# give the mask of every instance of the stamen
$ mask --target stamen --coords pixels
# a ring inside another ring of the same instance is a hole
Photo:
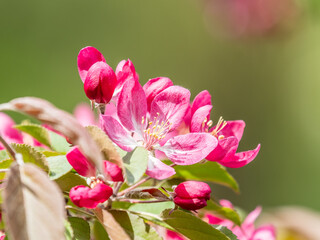
[[[143,116],[142,119],[141,123],[142,123],[143,125],[145,120]]]
[[[217,135],[227,124],[226,120],[225,122],[224,119],[221,117],[220,117],[217,124],[215,128],[211,133],[212,135],[216,137],[220,140],[224,138],[224,136],[222,135],[218,137],[218,135]]]

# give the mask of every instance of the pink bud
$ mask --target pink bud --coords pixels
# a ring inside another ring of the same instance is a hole
[[[78,147],[73,147],[66,155],[66,157],[71,166],[81,175],[86,177],[90,177],[95,176],[96,173],[95,168],[87,159],[83,154]]]
[[[114,72],[110,66],[104,62],[100,61],[101,62],[97,62],[91,66],[87,73],[86,78],[84,82],[84,89],[85,93],[89,99],[93,100],[98,103],[108,103],[111,99],[113,95],[115,88],[117,84],[117,80],[116,76]]]
[[[204,207],[208,205],[207,204],[206,201],[210,199],[211,190],[208,184],[207,184],[203,182],[191,181],[187,181],[180,184],[176,187],[174,191],[176,195],[175,194],[174,200],[175,204],[179,206],[184,209],[191,210],[196,210]]]
[[[107,185],[102,183],[97,183],[92,189],[88,187],[84,186],[78,186],[74,187],[70,190],[69,195],[71,200],[76,206],[80,207],[84,207],[92,209],[92,208],[96,208],[99,203],[102,203],[109,199],[109,198],[113,193],[113,191],[111,187]]]
[[[108,161],[104,161],[104,168],[107,175],[110,176],[110,180],[116,182],[124,182],[123,174],[122,173],[122,169],[120,167],[113,163]]]

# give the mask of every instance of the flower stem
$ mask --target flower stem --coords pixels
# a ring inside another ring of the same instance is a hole
[[[66,209],[74,210],[87,215],[91,217],[96,217],[94,215],[81,209],[70,206],[65,206]]]
[[[8,152],[9,154],[12,158],[12,159],[16,161],[16,153],[12,147],[8,144],[4,138],[0,135],[0,141],[4,146]]]
[[[122,196],[134,189],[145,182],[151,179],[151,177],[147,177],[141,180],[135,184],[119,193],[118,196]]]

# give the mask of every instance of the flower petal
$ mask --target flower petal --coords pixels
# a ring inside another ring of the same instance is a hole
[[[274,226],[270,225],[266,225],[259,227],[254,233],[251,240],[275,240],[276,238],[276,231]]]
[[[210,112],[212,108],[212,105],[205,105],[205,106],[198,108],[194,113],[191,120],[190,131],[193,132],[203,132],[207,130],[208,130],[208,125],[206,124],[210,117]],[[206,122],[203,121],[207,120],[206,121]]]
[[[167,165],[158,159],[150,155],[149,156],[148,165],[146,173],[149,176],[158,180],[162,180],[170,177],[174,175],[175,174],[175,170],[171,167]]]
[[[247,151],[245,152],[236,153],[233,157],[227,157],[221,161],[219,163],[223,165],[224,166],[232,168],[239,168],[244,166],[248,164],[255,159],[255,158],[259,152],[260,148],[260,144],[259,144],[256,149]]]
[[[94,167],[87,159],[82,153],[78,147],[73,147],[66,155],[66,157],[71,166],[81,175],[87,177],[91,177],[96,175],[96,171]]]
[[[209,200],[210,198],[211,191],[210,187],[207,183],[203,182],[195,181],[187,181],[180,183],[174,190],[174,191],[178,197],[187,199],[198,198],[203,198]]]
[[[169,78],[165,77],[160,77],[152,79],[151,79],[143,86],[143,90],[144,90],[146,95],[148,107],[149,112],[150,110],[152,101],[153,101],[156,96],[157,95],[164,90],[169,87],[174,85],[173,84],[172,82]]]
[[[87,72],[93,64],[100,61],[105,62],[106,62],[103,56],[96,48],[89,46],[80,50],[78,57],[78,69],[81,80],[84,82],[86,78],[87,74]]]
[[[202,198],[198,198],[186,199],[178,197],[175,197],[174,199],[174,203],[184,209],[189,210],[197,210],[206,207],[207,205],[206,199]]]
[[[105,160],[104,162],[103,160],[104,165],[104,169],[106,173],[106,175],[110,177],[110,179],[107,179],[115,182],[124,182],[123,174],[122,173],[122,169],[117,165],[111,162]]]
[[[176,129],[182,122],[187,110],[188,110],[190,98],[190,94],[189,90],[179,86],[171,86],[164,90],[156,96],[151,104],[151,111],[150,109],[151,116],[151,120],[155,118],[161,123],[162,121],[166,122],[168,121],[171,125],[171,130]]]
[[[97,62],[91,66],[87,73],[87,75],[84,84],[84,90],[88,98],[97,102],[98,103],[108,103],[111,99],[113,95],[115,88],[117,84],[117,79],[114,72],[110,66],[104,62]]]
[[[136,132],[141,135],[142,135],[145,125],[146,121],[142,122],[143,118],[146,120],[147,107],[147,103],[145,94],[142,87],[138,81],[133,79],[128,79],[121,90],[117,104],[117,112],[120,120],[123,126],[127,128],[130,131]]]
[[[200,92],[195,98],[192,104],[191,109],[191,115],[193,115],[197,109],[206,105],[212,105],[211,101],[211,97],[210,93],[206,90]]]
[[[121,88],[127,79],[132,78],[138,81],[138,76],[137,74],[134,66],[130,59],[126,60],[128,61],[123,60],[119,63],[116,69],[116,75],[118,80],[118,84],[117,88]]]
[[[137,143],[131,135],[117,120],[110,116],[102,115],[100,115],[100,123],[101,127],[106,133],[112,141],[116,144],[122,149],[129,152],[133,150],[137,145]]]
[[[213,136],[209,134],[205,133],[188,133],[190,134],[180,135],[172,138],[168,140],[164,146],[158,148],[158,150],[163,151],[172,162],[179,165],[191,165],[196,163],[202,160],[216,147],[218,143],[217,139]]]
[[[242,137],[245,126],[245,122],[241,120],[236,120],[234,121],[227,121],[227,125],[220,131],[218,135],[224,135],[225,137],[234,136],[238,139],[239,143]]]
[[[11,117],[4,113],[0,112],[0,133],[5,139],[7,141],[10,143],[14,142],[15,143],[23,143],[23,138],[22,134],[16,129],[12,127],[16,124],[15,123],[14,121]]]
[[[75,117],[82,126],[97,125],[97,123],[95,119],[95,116],[89,105],[85,103],[83,103],[77,105],[74,111],[74,115]]]
[[[227,155],[233,157],[237,150],[239,142],[238,141],[236,137],[228,137],[218,141],[218,143],[217,147],[205,158],[209,161],[214,161],[219,162],[224,159]]]

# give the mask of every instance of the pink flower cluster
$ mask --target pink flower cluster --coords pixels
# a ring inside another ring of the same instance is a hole
[[[139,78],[131,61],[129,60],[120,62],[115,73],[106,63],[103,55],[96,49],[92,47],[86,47],[80,51],[78,58],[78,68],[80,76],[84,83],[84,89],[88,97],[98,105],[105,104],[105,112],[100,114],[100,126],[106,132],[113,142],[126,151],[133,151],[137,146],[141,146],[148,150],[149,154],[148,168],[146,174],[156,179],[165,179],[175,174],[174,168],[160,161],[167,158],[175,165],[191,165],[199,162],[204,159],[217,162],[228,167],[241,167],[252,161],[258,154],[260,145],[255,149],[250,151],[237,153],[237,149],[242,136],[245,125],[243,121],[224,121],[220,119],[216,126],[212,127],[213,123],[209,118],[212,107],[210,94],[206,91],[199,93],[191,104],[189,90],[179,86],[175,86],[169,78],[161,77],[151,79],[143,87],[139,82]]]

